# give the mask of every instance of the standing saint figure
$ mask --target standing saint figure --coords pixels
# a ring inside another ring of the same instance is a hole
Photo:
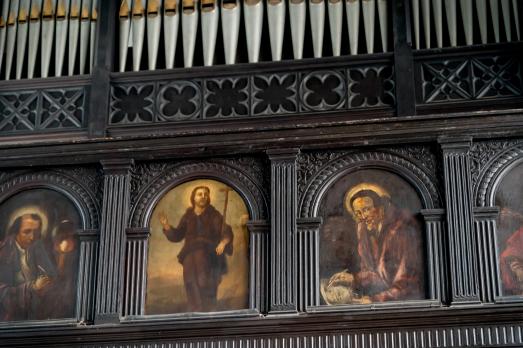
[[[377,185],[369,183],[363,183],[348,191],[345,198],[345,207],[352,216],[356,224],[358,241],[359,271],[352,273],[345,271],[334,274],[329,281],[329,286],[345,286],[352,289],[360,296],[359,303],[422,299],[424,295],[423,268],[423,252],[419,225],[409,212],[395,207],[390,201],[390,197],[386,191]]]
[[[167,217],[164,213],[160,213],[159,220],[163,227],[163,231],[168,240],[172,242],[178,242],[185,240],[183,247],[177,258],[183,267],[183,279],[190,311],[199,312],[213,311],[217,310],[217,290],[223,274],[227,273],[227,264],[225,255],[233,255],[233,235],[231,227],[225,223],[224,216],[210,204],[210,189],[206,186],[198,186],[193,189],[190,199],[191,205],[181,218],[177,227],[170,226]]]

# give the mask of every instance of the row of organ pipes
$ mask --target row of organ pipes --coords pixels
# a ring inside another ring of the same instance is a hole
[[[420,41],[422,41],[420,23],[423,23],[423,32],[424,48],[431,48],[431,11],[433,16],[437,48],[442,48],[444,44],[444,35],[443,18],[445,13],[447,25],[448,42],[452,48],[458,45],[458,31],[463,30],[466,46],[472,45],[479,42],[474,42],[474,16],[476,16],[480,33],[480,44],[486,44],[490,42],[501,43],[500,17],[502,17],[505,40],[509,42],[515,39],[521,40],[520,14],[523,9],[523,0],[410,0],[412,9],[415,44],[415,49],[422,49]],[[458,9],[461,14],[461,24],[458,28]],[[512,32],[515,27],[515,38]]]
[[[54,76],[61,76],[64,72],[64,64],[67,49],[67,75],[84,74],[89,71],[93,65],[98,0],[4,0],[1,5],[0,30],[0,70],[4,67],[5,79],[9,80],[12,76],[13,65],[15,65],[15,79],[21,79],[26,66],[26,77],[30,79],[35,77],[38,52],[40,52],[40,77],[49,77],[52,55],[54,46]]]
[[[265,13],[268,22],[272,61],[278,61],[282,59],[286,13],[289,12],[292,44],[294,59],[303,59],[307,12],[309,12],[314,57],[322,57],[326,15],[328,19],[333,55],[338,57],[341,53],[343,16],[345,10],[351,54],[358,54],[360,31],[360,17],[363,17],[366,53],[374,53],[375,49],[374,36],[379,22],[379,34],[381,38],[383,51],[387,51],[389,19],[388,8],[388,0],[287,0],[226,0],[204,0],[200,2],[193,0],[122,0],[120,5],[119,72],[125,72],[129,47],[132,47],[132,71],[140,71],[145,32],[147,36],[148,70],[155,70],[157,65],[161,30],[163,21],[165,61],[166,68],[170,69],[174,67],[176,47],[181,23],[184,64],[185,68],[193,66],[198,27],[201,22],[203,62],[205,66],[213,66],[219,22],[221,17],[225,63],[234,64],[236,59],[242,11],[244,19],[244,27],[247,43],[248,59],[251,64],[259,61],[261,40]]]

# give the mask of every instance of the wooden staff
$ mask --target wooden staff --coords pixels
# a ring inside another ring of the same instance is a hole
[[[221,230],[221,236],[223,236],[225,232],[226,225],[226,221],[228,204],[228,200],[229,192],[232,190],[229,188],[223,188],[219,190],[221,191],[219,192],[224,192],[225,196],[225,200],[224,204],[222,225]]]

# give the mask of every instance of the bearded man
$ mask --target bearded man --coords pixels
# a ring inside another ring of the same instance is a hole
[[[231,227],[225,223],[223,217],[210,203],[210,189],[204,185],[193,188],[190,199],[191,205],[181,218],[177,227],[171,226],[165,214],[160,214],[160,222],[163,227],[163,231],[168,240],[172,242],[178,242],[185,240],[183,247],[178,256],[178,260],[183,266],[183,279],[190,311],[198,312],[217,311],[217,290],[223,276],[227,271],[226,255],[233,255],[233,235]]]
[[[357,224],[358,250],[360,261],[359,272],[352,274],[345,271],[334,274],[329,281],[329,286],[340,285],[350,287],[361,296],[360,303],[380,302],[396,300],[424,299],[423,265],[423,255],[419,225],[408,211],[400,210],[392,205],[385,195],[381,196],[375,191],[370,189],[364,189],[346,197],[346,207]]]

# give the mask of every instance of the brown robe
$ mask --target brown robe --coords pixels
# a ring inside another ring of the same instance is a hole
[[[358,232],[358,251],[360,258],[360,272],[356,274],[355,283],[357,291],[363,295],[370,296],[373,301],[378,302],[397,300],[403,300],[424,299],[423,264],[423,252],[421,240],[421,230],[417,222],[408,212],[399,210],[392,206],[387,209],[380,235],[376,239],[363,225]]]
[[[182,249],[178,255],[178,260],[183,266],[184,284],[190,311],[216,311],[217,289],[222,277],[227,271],[226,255],[233,255],[233,236],[231,227],[223,222],[223,216],[210,204],[201,215],[196,215],[192,207],[187,209],[176,228],[172,227],[164,232],[170,242],[179,242],[185,239]],[[222,239],[228,239],[229,241],[222,255],[217,255],[215,250]]]

